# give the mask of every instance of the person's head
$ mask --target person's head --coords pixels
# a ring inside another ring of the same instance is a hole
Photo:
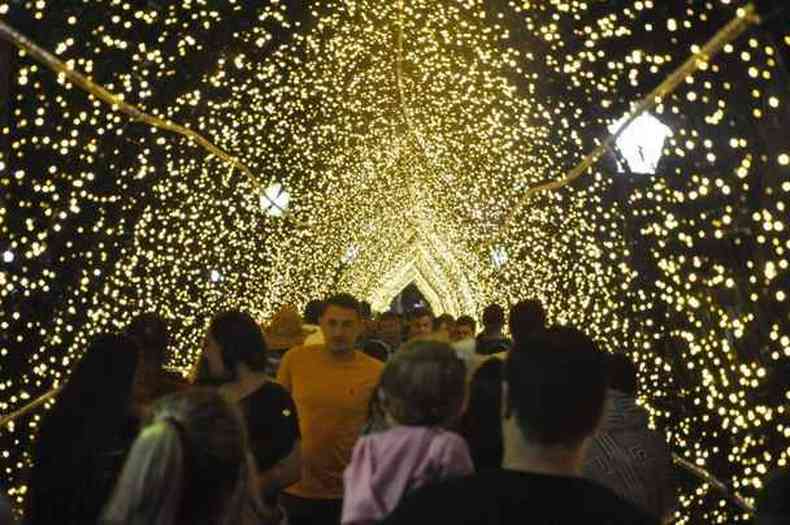
[[[304,322],[310,324],[314,325],[318,325],[320,317],[324,307],[324,302],[319,300],[314,300],[309,301],[306,306],[303,314]]]
[[[755,512],[755,525],[785,525],[790,523],[790,498],[787,497],[790,493],[790,469],[785,468],[777,471],[770,475],[757,497]]]
[[[336,294],[325,301],[325,306],[320,319],[320,324],[328,350],[333,353],[340,354],[351,352],[355,347],[358,338],[363,328],[360,313],[360,306],[358,300],[349,294]]]
[[[166,350],[170,343],[170,337],[166,320],[161,316],[155,313],[144,313],[134,318],[126,329],[126,335],[134,340],[137,344],[140,350],[141,364],[149,364],[154,367],[161,368],[164,364]]]
[[[537,331],[545,329],[546,321],[546,312],[539,300],[525,300],[517,303],[510,309],[509,328],[514,341],[522,339]]]
[[[363,320],[368,320],[372,319],[372,308],[370,303],[366,301],[360,301],[360,315]]]
[[[379,316],[377,326],[377,336],[392,346],[396,346],[400,345],[402,330],[400,317],[395,312],[385,312]]]
[[[449,338],[450,334],[454,331],[455,321],[454,317],[449,314],[442,314],[435,319],[433,328],[434,332],[444,334]]]
[[[199,382],[204,383],[209,383],[235,381],[238,377],[240,367],[245,367],[250,371],[262,372],[266,369],[267,347],[262,330],[251,316],[241,311],[227,311],[218,314],[212,319],[204,340],[204,352],[205,366]]]
[[[417,308],[412,311],[410,318],[410,326],[409,337],[410,339],[423,338],[431,335],[433,331],[433,314],[428,308]]]
[[[486,331],[491,332],[500,331],[504,327],[505,321],[504,309],[499,304],[491,304],[484,309],[482,317],[482,322]]]
[[[258,490],[267,495],[275,495],[284,488],[298,481],[301,474],[301,447],[297,446],[299,439],[299,428],[295,412],[284,411],[282,402],[274,400],[267,389],[259,389],[238,402],[244,415],[248,431],[251,452],[255,460],[258,472]]]
[[[579,450],[589,436],[595,432],[600,421],[604,408],[608,383],[606,355],[598,349],[592,339],[577,329],[568,327],[555,327],[517,342],[507,359],[505,370],[506,391],[505,406],[506,428],[518,430],[526,443],[541,447],[561,447],[571,450]]]
[[[136,344],[131,338],[120,335],[100,335],[94,339],[83,356],[77,364],[51,413],[54,418],[62,417],[74,423],[82,421],[89,425],[99,427],[112,427],[129,417],[132,406],[132,393],[134,380],[139,360],[139,350]],[[78,439],[76,435],[70,434],[72,439]],[[96,433],[95,428],[87,433]],[[62,434],[57,439],[64,439]]]
[[[504,363],[501,359],[491,358],[484,362],[475,372],[470,383],[468,401],[461,425],[461,431],[468,443],[477,470],[485,468],[497,468],[501,467],[503,452],[502,430],[501,426],[502,402],[502,383]]]
[[[463,315],[457,319],[455,327],[455,337],[458,341],[469,338],[474,338],[476,334],[476,322],[471,316]]]
[[[78,362],[59,395],[53,408],[44,416],[35,443],[34,455],[35,459],[25,503],[25,518],[31,523],[37,523],[41,514],[46,515],[50,504],[46,495],[56,486],[72,483],[74,474],[69,462],[74,458],[89,458],[118,444],[118,439],[133,433],[132,396],[133,386],[138,360],[138,347],[129,337],[114,335],[100,335],[91,342],[86,352]]]
[[[169,396],[157,403],[151,421],[140,432],[129,453],[113,494],[104,512],[104,523],[111,525],[131,525],[141,523],[161,525],[177,525],[190,523],[213,524],[225,524],[240,523],[240,515],[249,492],[249,483],[247,432],[238,410],[215,390],[197,389]]]
[[[465,396],[466,367],[447,343],[427,340],[418,340],[407,343],[403,350],[394,355],[385,367],[380,378],[378,395],[380,396],[383,409],[395,424],[423,426],[447,426],[452,424],[460,414]]]
[[[613,354],[609,356],[609,387],[614,390],[621,392],[631,397],[636,397],[638,388],[637,369],[635,365],[627,355],[623,354]]]

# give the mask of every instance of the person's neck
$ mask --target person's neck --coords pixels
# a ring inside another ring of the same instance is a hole
[[[234,393],[237,398],[242,399],[255,390],[270,379],[262,372],[255,371],[243,364],[239,364],[236,370],[237,374],[236,380],[225,385],[224,388]]]
[[[346,349],[340,350],[333,350],[328,347],[326,347],[327,354],[332,360],[342,362],[346,362],[354,359],[355,354],[355,349],[353,348]]]
[[[583,446],[579,446],[570,448],[563,445],[544,445],[528,442],[521,436],[513,436],[513,439],[505,438],[505,448],[503,462],[503,468],[518,471],[560,476],[576,477],[580,476],[583,460]]]
[[[488,337],[501,336],[503,328],[502,327],[496,328],[497,327],[493,327],[491,328],[485,328],[482,335]]]

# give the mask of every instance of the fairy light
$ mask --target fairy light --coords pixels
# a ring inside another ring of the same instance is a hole
[[[525,193],[572,171],[596,148],[611,126],[747,6],[744,0],[698,2],[468,1],[461,2],[356,0],[300,10],[283,2],[171,2],[139,8],[125,2],[83,2],[73,8],[44,0],[0,4],[4,20],[127,103],[164,122],[177,122],[215,144],[217,150],[132,120],[18,51],[6,122],[0,124],[0,192],[0,413],[12,412],[62,382],[91,337],[100,331],[121,328],[136,312],[156,310],[174,322],[176,340],[170,365],[185,369],[196,359],[208,315],[235,306],[266,320],[282,303],[300,304],[333,290],[350,290],[383,311],[403,288],[414,281],[437,312],[478,315],[485,304],[535,297],[546,303],[551,321],[582,325],[607,349],[627,350],[637,362],[651,419],[688,464],[706,467],[751,500],[767,472],[788,462],[787,387],[780,380],[790,360],[788,199],[790,195],[790,139],[778,123],[786,122],[790,33],[777,38],[758,28],[728,43],[624,131],[616,147],[637,177],[617,174],[616,154],[585,167],[573,184],[524,199]],[[12,498],[22,499],[30,441],[42,411],[2,428],[0,467]],[[677,523],[741,523],[747,517],[706,483],[683,485]]]

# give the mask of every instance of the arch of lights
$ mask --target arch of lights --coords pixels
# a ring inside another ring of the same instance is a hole
[[[140,7],[122,0],[87,0],[70,4],[41,0],[0,4],[0,15],[64,61],[151,114],[190,126],[250,167],[255,181],[179,137],[130,121],[19,52],[13,53],[12,97],[0,128],[0,412],[11,412],[62,381],[92,335],[124,325],[137,311],[156,310],[173,321],[177,342],[171,364],[186,368],[195,358],[207,319],[220,308],[241,307],[266,320],[283,303],[302,303],[341,287],[381,305],[414,280],[438,311],[473,314],[491,300],[509,304],[528,295],[544,300],[552,320],[586,327],[606,349],[629,352],[639,363],[646,406],[678,454],[708,469],[751,500],[767,472],[788,462],[787,371],[790,357],[788,196],[790,192],[790,140],[787,136],[790,39],[780,2],[761,2],[766,23],[742,36],[658,105],[652,114],[671,130],[654,174],[628,174],[626,156],[614,152],[570,187],[537,195],[520,207],[526,189],[559,177],[579,161],[621,116],[747,4],[743,0],[676,1],[484,0],[407,2],[400,14],[398,2],[327,2],[308,8],[305,3],[183,0]],[[37,412],[0,430],[0,467],[12,498],[22,498],[31,436],[42,414]],[[689,481],[682,486],[678,523],[739,523],[746,517],[706,484]],[[275,186],[289,194],[285,213],[270,213],[258,190]]]

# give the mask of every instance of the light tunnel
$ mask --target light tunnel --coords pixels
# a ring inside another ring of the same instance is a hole
[[[608,351],[628,352],[639,365],[644,404],[680,459],[715,474],[725,491],[692,476],[683,482],[676,523],[736,523],[749,521],[749,512],[723,492],[738,493],[749,505],[769,471],[788,464],[790,351],[790,214],[790,16],[784,1],[706,0],[448,0],[309,2],[87,0],[70,3],[0,1],[2,20],[58,60],[49,65],[5,33],[0,55],[0,255],[0,414],[12,414],[62,383],[92,336],[122,327],[138,312],[157,311],[172,321],[176,342],[170,363],[185,369],[196,359],[207,321],[217,310],[243,308],[265,321],[283,304],[302,305],[336,290],[366,298],[380,312],[410,283],[416,284],[437,312],[478,316],[485,305],[538,297],[554,322],[583,327]],[[46,403],[0,428],[0,478],[13,500],[23,499],[30,444]],[[79,85],[68,72],[81,72],[97,89]],[[97,90],[100,85],[116,98],[109,104]]]

